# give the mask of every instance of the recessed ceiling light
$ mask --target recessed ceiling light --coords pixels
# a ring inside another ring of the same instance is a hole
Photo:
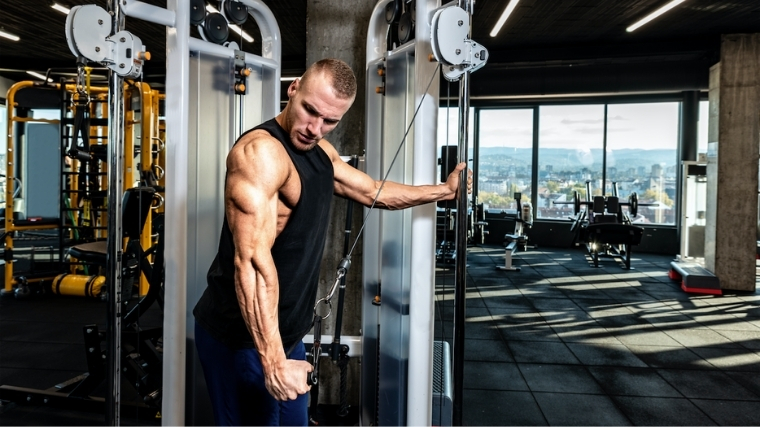
[[[70,9],[57,3],[53,3],[53,4],[51,7],[56,10],[67,15],[70,13]]]
[[[511,0],[505,9],[490,33],[490,37],[495,37],[498,33],[510,15],[514,10],[518,4],[519,0]]]
[[[626,28],[626,32],[632,32],[637,29],[668,11],[670,10],[679,4],[686,0],[673,0],[644,18],[630,26]]]
[[[18,41],[20,40],[19,36],[9,33],[3,30],[0,30],[0,37],[3,37],[9,39],[13,41]]]

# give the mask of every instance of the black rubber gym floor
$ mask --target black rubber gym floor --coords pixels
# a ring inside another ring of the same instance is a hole
[[[522,268],[520,272],[496,271],[495,266],[503,264],[503,247],[473,247],[468,250],[468,278],[463,419],[465,425],[760,425],[760,293],[727,293],[721,297],[686,294],[666,276],[672,257],[633,253],[632,270],[622,270],[620,261],[606,260],[597,269],[582,249],[544,249],[517,253],[514,264]],[[453,313],[453,274],[440,269],[437,278],[437,307],[436,338],[451,340]]]
[[[44,390],[87,372],[86,353],[84,343],[83,326],[96,323],[99,329],[105,329],[106,305],[102,300],[77,297],[47,295],[33,296],[20,300],[10,296],[0,298],[0,384]],[[2,402],[0,406],[0,425],[105,425],[104,412],[85,412],[71,409],[50,407],[43,405],[26,405]],[[127,425],[159,425],[160,421],[140,416],[128,407],[122,407],[122,424]],[[161,312],[155,305],[140,318],[140,323],[145,327],[161,326]],[[123,396],[127,399],[134,399],[135,390],[123,386]],[[92,396],[105,397],[105,388],[104,384],[93,391]]]
[[[582,249],[535,249],[515,254],[515,264],[523,269],[519,272],[496,271],[495,266],[503,264],[502,247],[469,247],[464,399],[464,424],[469,425],[760,425],[760,294],[731,293],[721,297],[688,295],[666,277],[671,256],[634,253],[631,271],[623,270],[620,263],[608,259],[595,268]],[[50,296],[19,301],[11,297],[0,298],[0,384],[46,389],[86,370],[82,325],[93,322],[104,328],[105,303],[81,298]],[[103,425],[104,415],[49,407],[11,404],[0,406],[0,425]],[[453,322],[453,275],[450,270],[437,269],[436,338],[451,341]],[[123,425],[158,425],[160,420],[142,418],[122,409]],[[157,310],[145,314],[144,323],[160,323]]]

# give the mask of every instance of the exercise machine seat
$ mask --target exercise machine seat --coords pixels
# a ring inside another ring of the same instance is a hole
[[[97,241],[77,245],[70,247],[69,254],[73,257],[84,262],[100,265],[106,265],[107,256],[107,241]]]
[[[154,195],[156,191],[153,187],[136,187],[127,189],[124,194],[122,201],[122,226],[123,236],[131,240],[139,238],[151,208]],[[106,264],[107,246],[107,241],[99,241],[95,242],[85,243],[72,246],[69,250],[70,255],[84,262],[105,266]]]

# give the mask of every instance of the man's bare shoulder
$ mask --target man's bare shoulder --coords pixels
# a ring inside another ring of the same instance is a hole
[[[327,140],[323,138],[319,142],[318,144],[327,155],[330,160],[334,163],[341,160],[339,154],[333,145]]]
[[[259,166],[274,169],[281,165],[286,166],[287,153],[281,142],[264,130],[259,129],[245,134],[233,147],[227,157],[227,168],[246,167],[255,167]]]

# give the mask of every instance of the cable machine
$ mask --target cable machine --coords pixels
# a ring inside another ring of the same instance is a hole
[[[461,406],[461,392],[457,396],[457,381],[451,386],[450,356],[446,342],[433,343],[434,260],[435,238],[435,204],[399,211],[373,211],[368,213],[365,226],[363,267],[361,409],[362,424],[393,425],[435,425],[461,424],[461,411],[456,410],[457,403]],[[377,4],[370,20],[367,42],[367,86],[366,145],[367,173],[371,176],[414,185],[435,183],[436,173],[436,136],[439,90],[439,72],[450,81],[460,80],[460,108],[459,159],[467,159],[467,116],[469,101],[469,73],[483,66],[487,58],[487,50],[468,38],[473,4],[467,2],[438,8],[438,1],[419,1],[381,0]],[[461,378],[463,349],[464,300],[467,218],[465,213],[458,224],[457,249],[461,256],[457,257],[457,317],[454,341],[454,378]],[[468,212],[468,195],[463,191],[458,202],[459,212]],[[467,188],[467,174],[462,172],[460,187]]]
[[[209,424],[211,419],[200,368],[194,355],[193,328],[187,317],[205,287],[205,270],[216,252],[215,243],[223,220],[224,166],[227,152],[243,130],[274,116],[279,111],[281,40],[279,29],[271,12],[261,0],[220,0],[218,11],[207,12],[204,0],[169,0],[164,8],[133,0],[110,0],[107,11],[95,5],[75,6],[67,19],[66,31],[70,49],[75,55],[107,66],[111,71],[109,78],[110,112],[108,169],[110,188],[122,188],[125,178],[125,160],[123,155],[125,116],[122,88],[125,78],[140,78],[143,64],[150,56],[139,37],[123,29],[126,16],[167,26],[166,128],[165,153],[156,157],[165,159],[166,215],[173,220],[166,222],[166,264],[164,322],[162,422],[168,425]],[[109,192],[108,246],[109,330],[108,354],[119,354],[121,349],[121,281],[122,261],[117,244],[122,233],[121,193]],[[236,42],[226,42],[230,22],[241,25],[249,15],[256,20],[262,36],[262,56],[244,52]],[[120,358],[110,356],[105,374],[108,382],[106,423],[117,426],[120,420]],[[197,26],[202,39],[190,37],[190,25]]]

